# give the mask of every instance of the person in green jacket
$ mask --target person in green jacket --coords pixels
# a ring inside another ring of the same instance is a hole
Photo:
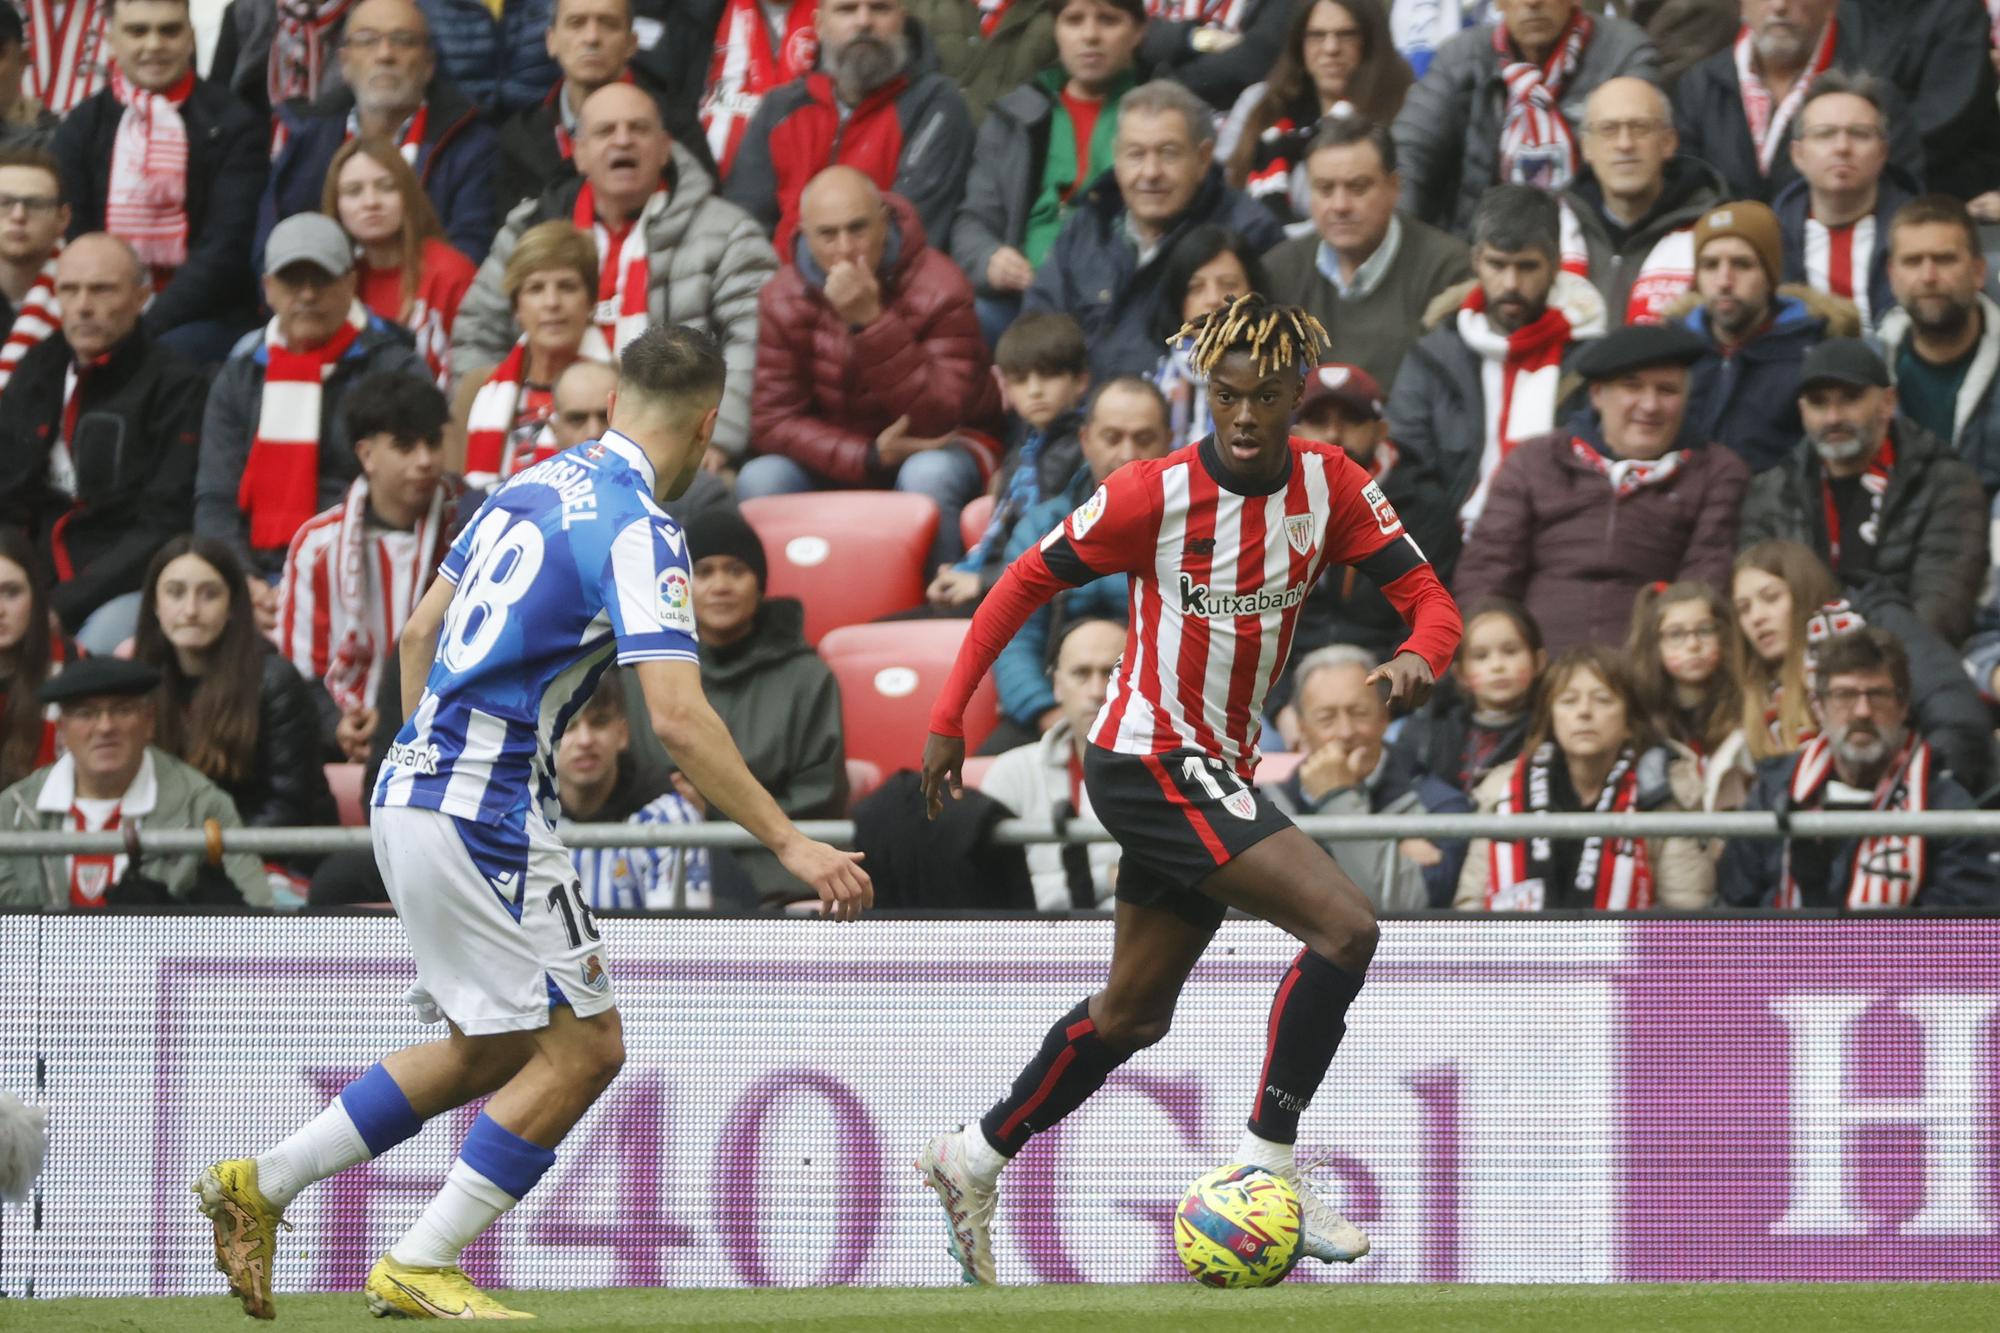
[[[982,5],[976,0],[905,0],[906,12],[920,23],[936,48],[941,71],[960,88],[976,125],[983,120],[989,107],[1003,94],[1056,60],[1055,7],[1036,0],[1009,0],[997,5]]]
[[[79,660],[45,683],[37,697],[60,708],[59,735],[66,753],[0,792],[0,832],[166,830],[242,827],[231,799],[196,769],[151,745],[158,674],[150,667],[110,656]],[[57,911],[189,905],[269,907],[272,893],[258,857],[243,853],[225,854],[218,864],[199,854],[145,854],[135,860],[122,853],[0,857],[0,907]]]

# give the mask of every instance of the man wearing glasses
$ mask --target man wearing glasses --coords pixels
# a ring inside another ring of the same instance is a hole
[[[269,231],[284,217],[318,209],[327,172],[342,143],[362,135],[383,138],[396,145],[423,185],[450,243],[476,264],[485,257],[498,224],[492,183],[498,145],[495,132],[455,84],[438,72],[431,30],[422,12],[409,0],[364,0],[349,14],[340,45],[341,86],[310,104],[295,100],[276,109],[278,148],[257,222],[256,255],[259,263]]]
[[[1746,810],[1783,812],[1973,810],[1974,800],[1945,769],[1926,741],[1910,729],[1911,674],[1906,652],[1897,637],[1882,628],[1868,627],[1833,637],[1821,647],[1812,672],[1813,708],[1823,730],[1796,752],[1760,764]],[[1810,908],[1858,911],[1921,908],[1988,908],[2000,902],[2000,881],[1989,840],[1888,834],[1846,839],[1737,839],[1728,843],[1718,870],[1718,890],[1723,901],[1740,908]]]
[[[1800,177],[1780,190],[1772,205],[1779,221],[1784,253],[1783,277],[1855,302],[1864,328],[1871,328],[1895,303],[1888,266],[1890,219],[1917,191],[1913,163],[1890,162],[1885,87],[1875,76],[1834,68],[1814,81],[1794,122],[1789,156]]]
[[[261,121],[222,87],[195,76],[195,35],[186,0],[117,0],[108,20],[107,42],[114,59],[107,87],[77,105],[60,124],[54,142],[72,236],[103,230],[130,244],[146,266],[153,297],[141,321],[147,333],[196,363],[217,363],[254,320],[252,272],[243,261],[254,229],[258,196],[265,186],[267,134]]]
[[[56,257],[71,214],[62,199],[59,169],[52,156],[36,148],[14,147],[0,150],[0,325],[7,330],[0,344],[0,395],[4,391],[23,355],[50,335],[59,322],[59,312],[55,295]]]

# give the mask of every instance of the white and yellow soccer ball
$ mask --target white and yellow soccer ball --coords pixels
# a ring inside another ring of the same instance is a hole
[[[1286,1277],[1300,1257],[1301,1220],[1298,1196],[1289,1182],[1261,1167],[1231,1163],[1194,1181],[1176,1210],[1174,1234],[1176,1252],[1191,1276],[1206,1285],[1223,1288],[1266,1287]]]

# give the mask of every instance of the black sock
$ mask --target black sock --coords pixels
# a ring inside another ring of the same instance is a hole
[[[1295,1143],[1301,1113],[1308,1107],[1323,1080],[1346,1029],[1345,1016],[1365,979],[1307,950],[1301,950],[1279,987],[1270,1014],[1267,1056],[1260,1077],[1249,1129],[1261,1138],[1280,1143]]]
[[[1017,1078],[1009,1094],[981,1119],[981,1128],[989,1143],[1005,1156],[1015,1155],[1033,1133],[1052,1127],[1094,1093],[1131,1054],[1113,1051],[1098,1035],[1086,1001],[1073,1008],[1051,1028],[1037,1054]]]

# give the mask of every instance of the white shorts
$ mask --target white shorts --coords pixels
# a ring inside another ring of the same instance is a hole
[[[578,879],[567,849],[537,811],[529,813],[525,833],[502,826],[481,824],[419,807],[376,807],[371,813],[372,842],[388,893],[406,929],[419,980],[406,996],[426,1023],[448,1017],[464,1034],[479,1035],[538,1029],[548,1024],[551,1006],[565,1004],[581,1018],[615,1007],[603,944],[577,888]]]

